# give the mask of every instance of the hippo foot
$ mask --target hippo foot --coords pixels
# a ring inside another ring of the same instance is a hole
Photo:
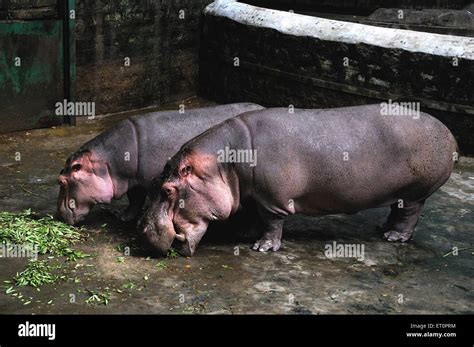
[[[277,239],[260,239],[253,245],[252,249],[256,251],[265,252],[266,252],[271,249],[274,252],[279,250],[281,246],[281,240]]]
[[[391,230],[384,233],[384,236],[387,241],[394,242],[398,241],[401,242],[406,242],[412,238],[413,232],[400,232],[395,230]]]

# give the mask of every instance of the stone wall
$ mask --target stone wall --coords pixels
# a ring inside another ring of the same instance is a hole
[[[198,72],[199,27],[203,9],[212,0],[128,0],[124,1],[114,0],[78,0],[76,4],[77,15],[76,24],[76,47],[77,69],[76,99],[84,101],[96,101],[96,113],[108,113],[160,104],[195,94]]]
[[[267,106],[334,107],[392,100],[419,101],[426,110],[450,121],[445,123],[452,129],[464,151],[474,153],[474,140],[472,136],[474,112],[473,98],[474,82],[474,39],[468,38],[374,27],[297,15],[278,11],[257,9],[252,6],[236,3],[209,6],[205,16],[202,40],[200,86],[204,96],[223,102],[243,100],[257,102]]]

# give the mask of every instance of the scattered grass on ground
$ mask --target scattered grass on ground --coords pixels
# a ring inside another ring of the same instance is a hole
[[[176,249],[172,248],[170,248],[167,253],[167,258],[174,259],[178,257],[179,255],[179,254]]]
[[[30,260],[25,269],[14,277],[15,284],[20,287],[28,285],[37,288],[43,285],[55,283],[61,276],[54,274],[54,270],[56,270],[60,267],[51,265],[47,260]]]
[[[74,244],[87,238],[85,230],[72,227],[55,219],[49,215],[41,217],[29,209],[19,213],[0,212],[0,243],[8,247],[16,247],[21,246],[26,248],[41,255],[47,255],[47,258],[40,260],[36,256],[27,263],[23,271],[18,272],[11,281],[4,281],[5,293],[22,299],[22,294],[17,290],[21,287],[30,286],[39,289],[41,286],[56,283],[59,279],[68,280],[67,276],[63,274],[58,274],[61,269],[65,269],[65,265],[59,263],[54,258],[64,257],[67,262],[74,262],[91,256],[80,251],[72,248]]]
[[[103,291],[87,290],[87,292],[89,296],[85,301],[87,304],[92,305],[108,305],[111,299],[111,295],[108,291]]]

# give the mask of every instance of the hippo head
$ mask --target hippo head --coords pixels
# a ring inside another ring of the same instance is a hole
[[[194,153],[183,148],[178,154],[169,161],[158,181],[159,192],[157,198],[142,219],[141,224],[144,236],[155,249],[164,255],[169,250],[174,240],[178,241],[178,251],[185,256],[192,256],[199,242],[206,231],[210,221],[226,219],[238,209],[238,198],[232,188],[232,173],[225,170],[223,166],[217,163],[216,157],[211,155]]]
[[[114,187],[107,164],[94,156],[92,152],[84,150],[73,154],[67,159],[65,167],[61,172],[58,178],[58,182],[60,187],[57,204],[57,218],[62,220],[71,225],[76,224],[84,219],[94,205],[98,203],[110,203],[114,195]]]

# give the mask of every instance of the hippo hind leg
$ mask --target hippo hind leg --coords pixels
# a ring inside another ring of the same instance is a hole
[[[391,212],[383,228],[385,232],[384,235],[385,239],[389,241],[396,241],[405,242],[411,239],[415,228],[418,222],[424,202],[424,200],[418,202],[410,203],[401,208],[396,204],[391,205]]]
[[[141,211],[146,199],[147,193],[146,189],[142,187],[138,186],[131,189],[127,192],[127,197],[129,202],[129,206],[125,210],[114,213],[121,221],[125,222],[129,222],[135,220],[140,215]]]
[[[263,236],[253,245],[252,249],[256,251],[265,252],[269,250],[278,251],[281,246],[282,229],[283,227],[284,217],[259,209],[260,223],[259,223],[263,229]]]

